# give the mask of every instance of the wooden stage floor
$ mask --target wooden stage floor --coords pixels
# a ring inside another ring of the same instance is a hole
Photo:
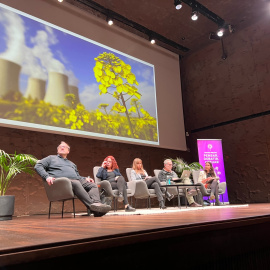
[[[22,264],[37,266],[38,261],[44,265],[48,262],[53,263],[60,259],[70,265],[70,259],[77,255],[77,260],[93,255],[97,258],[105,256],[108,261],[112,259],[108,254],[115,257],[114,250],[119,252],[137,254],[143,259],[145,253],[152,257],[150,250],[154,253],[163,247],[164,251],[173,252],[186,256],[184,250],[196,249],[201,251],[203,246],[211,250],[222,251],[226,250],[226,256],[234,256],[243,252],[250,252],[250,245],[257,249],[268,247],[270,240],[269,232],[270,218],[270,204],[252,204],[248,205],[233,205],[229,208],[215,207],[189,211],[180,210],[163,213],[156,213],[154,208],[152,214],[146,215],[108,215],[98,218],[86,216],[78,216],[74,217],[69,213],[65,213],[63,220],[60,214],[52,215],[50,220],[46,215],[40,215],[16,217],[9,221],[0,221],[0,269],[21,269]],[[260,245],[256,246],[259,240]]]

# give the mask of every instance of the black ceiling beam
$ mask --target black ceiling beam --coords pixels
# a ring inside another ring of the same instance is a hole
[[[220,17],[211,11],[201,4],[195,0],[182,0],[182,2],[183,2],[189,6],[193,9],[197,10],[199,13],[206,17],[210,20],[211,20],[215,23],[220,27],[225,26],[225,21]]]
[[[99,4],[91,0],[76,0],[76,1],[89,7],[94,10],[98,11],[100,13],[106,16],[106,17],[109,16],[114,20],[118,21],[128,26],[133,28],[142,33],[148,36],[148,39],[151,35],[156,41],[159,41],[173,48],[183,52],[187,52],[190,50],[189,49],[153,31],[135,22],[130,20],[119,14],[111,10],[107,9]],[[160,45],[161,47],[161,44],[157,44]],[[164,48],[168,49],[167,47]]]

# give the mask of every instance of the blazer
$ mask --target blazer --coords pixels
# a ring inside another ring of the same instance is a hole
[[[136,172],[133,168],[131,171],[131,178],[132,182],[134,180],[143,180],[141,176],[141,174],[136,173]],[[144,170],[145,177],[146,176],[148,176],[147,172]]]

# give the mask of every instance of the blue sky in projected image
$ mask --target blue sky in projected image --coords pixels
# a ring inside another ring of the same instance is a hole
[[[89,40],[85,40],[60,30],[54,28],[40,22],[0,7],[0,57],[17,63],[22,66],[20,81],[20,91],[25,94],[28,77],[36,77],[48,80],[48,71],[52,70],[67,74],[69,78],[69,84],[78,86],[79,90],[80,100],[88,110],[92,110],[96,109],[98,104],[105,103],[114,104],[116,100],[109,95],[99,95],[98,84],[94,76],[93,68],[95,65],[95,57],[104,52],[112,52],[127,64],[131,65],[133,74],[134,73],[139,84],[138,89],[142,95],[141,102],[143,106],[152,116],[156,117],[155,83],[154,80],[154,66],[109,49],[93,43]],[[10,59],[7,51],[11,49],[15,52]],[[50,67],[51,59],[55,62],[54,66]]]

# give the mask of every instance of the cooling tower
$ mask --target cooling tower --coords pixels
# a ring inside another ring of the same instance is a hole
[[[5,96],[10,90],[10,92],[14,92],[19,91],[19,78],[21,67],[21,66],[13,62],[4,59],[0,59],[0,97],[1,97]]]
[[[34,78],[29,78],[28,83],[27,89],[25,95],[26,98],[30,98],[34,99],[43,100],[45,95],[45,93],[46,81],[40,79]]]
[[[65,95],[69,93],[68,82],[68,77],[65,75],[60,73],[54,72],[50,72],[49,74],[47,90],[45,96],[44,101],[52,104],[53,105],[68,105],[68,103],[65,99]]]
[[[78,91],[78,87],[70,85],[69,86],[69,91],[70,93],[75,95],[76,99],[76,103],[80,103],[80,100]]]

